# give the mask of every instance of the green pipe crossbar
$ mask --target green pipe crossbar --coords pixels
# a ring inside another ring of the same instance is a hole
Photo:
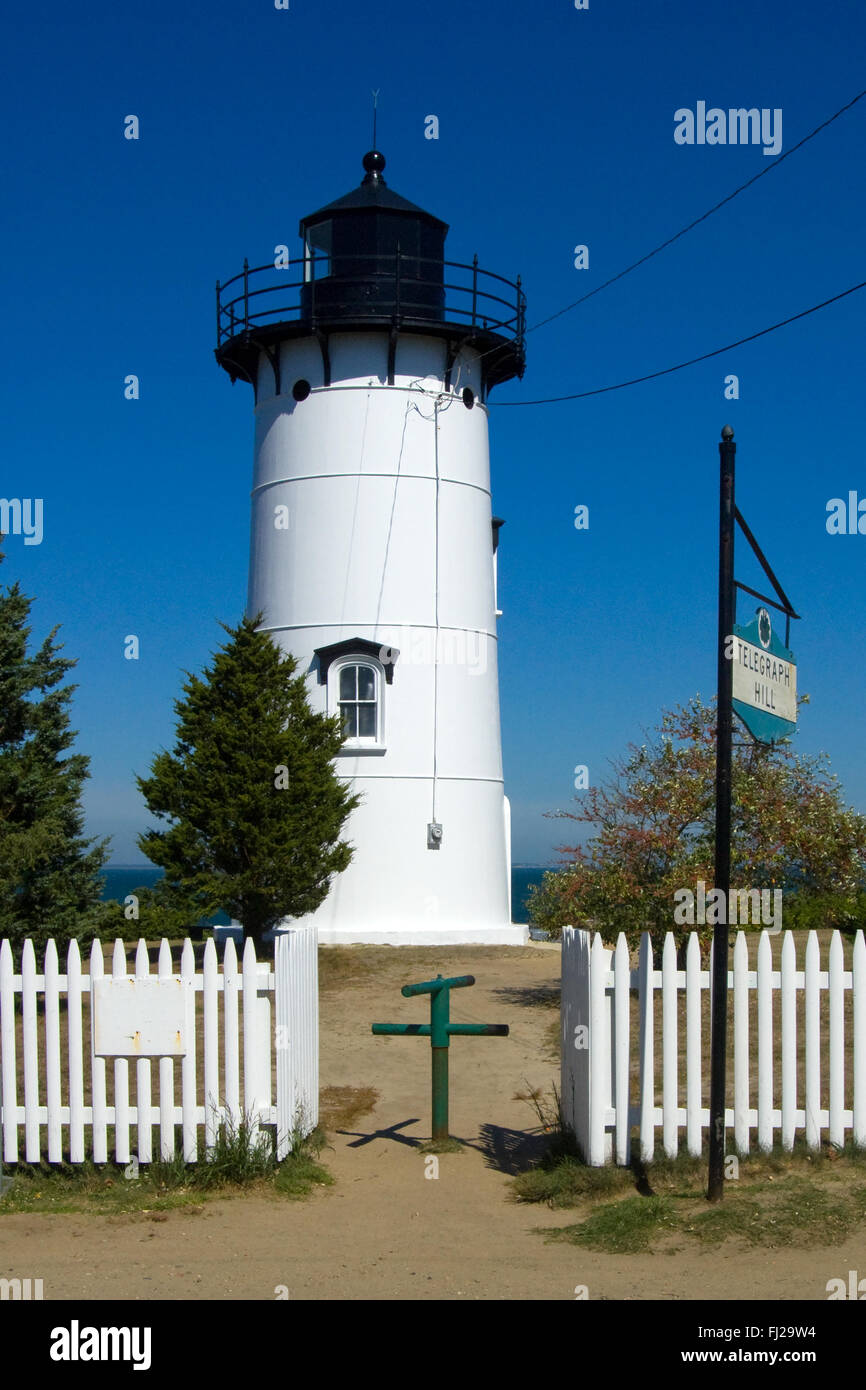
[[[372,1034],[429,1036],[431,1040],[432,1058],[432,1137],[434,1141],[448,1139],[449,1080],[448,1073],[448,1050],[451,1035],[508,1036],[509,1025],[494,1024],[450,1023],[450,989],[473,986],[476,980],[472,975],[445,979],[440,974],[435,980],[406,985],[400,990],[405,998],[426,993],[430,995],[430,1024],[403,1024],[373,1023]]]

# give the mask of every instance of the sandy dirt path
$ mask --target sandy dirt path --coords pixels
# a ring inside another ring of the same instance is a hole
[[[548,1093],[559,1072],[549,1041],[559,974],[559,953],[548,948],[389,952],[362,947],[360,972],[324,968],[321,1005],[322,1087],[373,1087],[380,1094],[374,1110],[331,1137],[322,1157],[337,1181],[301,1202],[263,1196],[208,1200],[196,1215],[182,1209],[153,1216],[9,1215],[0,1220],[0,1268],[43,1278],[46,1299],[274,1299],[281,1285],[292,1299],[574,1299],[576,1285],[586,1285],[590,1299],[826,1299],[826,1280],[866,1266],[866,1240],[861,1235],[834,1249],[795,1251],[744,1250],[730,1243],[717,1252],[682,1247],[675,1254],[606,1255],[545,1241],[536,1228],[571,1224],[574,1215],[509,1201],[510,1177],[539,1149],[539,1126],[531,1107],[514,1096],[529,1084]],[[430,1134],[430,1051],[427,1039],[372,1037],[372,1021],[423,1021],[427,1001],[402,999],[400,984],[442,974],[475,973],[479,984],[454,996],[452,1019],[509,1023],[510,1038],[457,1038],[451,1046],[451,1132],[467,1145],[461,1153],[438,1156],[438,1178],[424,1176],[431,1166],[419,1150]]]

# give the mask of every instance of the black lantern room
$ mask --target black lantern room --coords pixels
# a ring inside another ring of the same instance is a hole
[[[481,353],[484,389],[523,373],[525,300],[520,286],[479,268],[476,256],[471,264],[445,261],[447,224],[391,190],[384,179],[385,157],[374,149],[363,156],[364,177],[359,187],[301,220],[302,258],[252,268],[245,262],[243,272],[217,288],[218,361],[235,380],[239,375],[255,383],[261,351],[267,354],[279,382],[277,343],[288,338],[316,335],[322,348],[326,385],[330,378],[328,339],[333,332],[386,329],[390,338],[388,380],[393,383],[396,343],[401,333],[422,333],[446,339],[446,385],[459,349],[467,343]]]
[[[405,319],[442,321],[445,302],[444,279],[444,246],[448,225],[387,188],[383,175],[385,157],[377,151],[369,151],[363,158],[365,173],[361,186],[301,221],[299,229],[303,241],[306,272],[303,303],[307,316],[390,317],[397,311]]]

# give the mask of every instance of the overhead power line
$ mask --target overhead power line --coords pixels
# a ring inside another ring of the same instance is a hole
[[[672,366],[636,378],[599,388],[555,397],[524,401],[489,402],[491,408],[503,408],[540,405],[584,398],[622,389],[667,375],[712,358],[746,344],[810,315],[866,287],[865,280],[822,302],[750,335],[746,336],[724,346]]]
[[[578,299],[527,329],[528,334],[569,312],[645,263],[688,233],[782,163],[849,110],[866,95],[865,88],[832,115],[822,122],[788,150],[780,155],[724,198],[659,245],[613,276]]]

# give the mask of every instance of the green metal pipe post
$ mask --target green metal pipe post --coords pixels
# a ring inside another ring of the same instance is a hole
[[[401,991],[405,998],[426,993],[431,996],[430,1024],[372,1024],[372,1033],[378,1034],[430,1036],[432,1055],[432,1139],[437,1141],[448,1140],[449,1080],[448,1050],[451,1035],[471,1035],[508,1036],[508,1025],[464,1023],[450,1023],[450,989],[472,986],[476,980],[471,976],[456,977],[445,979],[440,975],[435,980],[404,986]]]
[[[401,992],[404,997],[411,997],[419,994],[428,993],[435,994],[443,990],[473,986],[476,980],[472,975],[460,977],[452,977],[444,980],[440,975],[434,980],[403,986]]]
[[[432,1099],[432,1137],[434,1141],[448,1139],[449,1082],[448,1050],[449,1044],[448,1025],[450,1018],[450,987],[440,987],[431,992]]]
[[[434,1141],[449,1139],[449,1060],[448,1047],[434,1047],[432,1049],[432,1137]]]

